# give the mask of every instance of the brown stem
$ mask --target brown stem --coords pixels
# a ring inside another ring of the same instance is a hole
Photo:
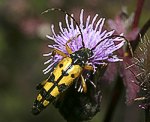
[[[132,25],[132,29],[137,28],[139,23],[141,12],[144,4],[144,0],[138,0],[137,3],[136,9],[135,12],[134,20]]]

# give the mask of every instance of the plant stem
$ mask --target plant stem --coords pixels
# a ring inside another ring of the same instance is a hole
[[[124,88],[122,78],[119,76],[118,76],[115,86],[112,92],[112,99],[111,97],[110,102],[107,110],[106,113],[104,120],[104,122],[111,122],[112,120],[113,115],[117,106],[117,104],[119,101],[123,91],[123,86]]]
[[[148,106],[145,110],[145,122],[150,122],[150,106]]]
[[[141,29],[139,33],[140,33],[140,35],[138,34],[135,40],[131,41],[131,44],[133,52],[135,51],[137,46],[138,46],[139,43],[141,38],[143,38],[143,37],[146,33],[150,27],[150,19],[146,21],[146,22]]]
[[[136,9],[135,12],[134,20],[132,25],[132,29],[137,28],[139,23],[141,12],[143,7],[144,1],[145,0],[138,0],[137,3]]]

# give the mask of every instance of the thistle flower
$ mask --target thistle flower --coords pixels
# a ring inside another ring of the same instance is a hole
[[[114,37],[111,38],[115,31],[114,30],[108,31],[106,30],[102,31],[105,19],[104,18],[100,18],[96,23],[96,20],[98,16],[98,14],[95,15],[91,23],[90,22],[90,14],[87,18],[85,25],[83,23],[83,10],[82,8],[80,15],[80,28],[83,35],[83,39],[85,46],[85,48],[91,49],[95,47],[97,44],[97,46],[93,51],[93,56],[88,60],[90,61],[86,62],[94,67],[94,72],[96,71],[97,65],[104,65],[110,62],[115,62],[122,61],[122,59],[118,58],[117,55],[116,55],[113,53],[124,45],[125,41],[123,38],[117,37],[114,38]],[[76,36],[80,34],[79,32],[79,28],[76,26],[74,26],[72,18],[71,21],[66,14],[66,16],[65,19],[67,27],[65,28],[64,29],[61,22],[59,22],[59,26],[60,30],[59,34],[56,34],[54,30],[54,25],[51,26],[51,29],[53,34],[52,36],[48,35],[46,37],[54,41],[56,43],[53,45],[48,45],[48,47],[60,50],[66,54],[69,55],[66,50],[65,45],[68,40],[72,39],[72,41],[68,44],[71,48],[73,52],[78,51],[81,47],[82,49],[82,40],[81,36]],[[62,58],[60,55],[55,55],[52,59],[52,57],[47,61],[43,64],[50,64],[43,70],[44,74],[45,74],[51,71],[51,70],[55,63],[59,62]],[[51,56],[52,52],[51,52],[47,54],[44,54],[44,56]],[[121,37],[124,34],[120,34]]]
[[[68,15],[65,16],[66,26],[66,28],[63,27],[61,22],[59,22],[59,26],[60,30],[59,34],[56,34],[54,30],[54,25],[50,26],[53,34],[52,36],[48,35],[47,36],[47,37],[55,42],[55,44],[53,45],[48,45],[49,47],[53,49],[57,49],[63,52],[67,55],[69,56],[65,46],[67,42],[67,41],[71,39],[72,41],[68,44],[74,53],[82,48],[86,48],[87,48],[92,50],[93,54],[89,59],[87,63],[88,64],[92,65],[94,69],[94,72],[90,71],[84,71],[82,74],[85,79],[87,86],[87,93],[85,94],[78,92],[77,93],[75,88],[74,90],[74,85],[70,86],[63,96],[63,100],[60,96],[54,103],[55,107],[58,108],[63,117],[68,121],[83,121],[92,119],[95,115],[100,109],[101,98],[102,98],[100,87],[100,79],[105,71],[106,67],[108,67],[104,64],[108,64],[110,62],[116,62],[121,61],[123,60],[119,58],[113,53],[117,50],[123,46],[125,42],[124,38],[117,36],[113,38],[113,34],[116,32],[113,30],[111,31],[103,30],[103,27],[105,19],[101,17],[98,21],[97,19],[98,15],[97,13],[91,21],[90,18],[90,14],[87,18],[85,23],[84,25],[83,18],[83,10],[81,10],[79,27],[74,25],[74,21],[68,17]],[[59,55],[51,56],[52,52],[49,53],[43,55],[51,58],[43,64],[49,64],[46,69],[43,70],[44,74],[50,72],[54,65],[58,62],[64,58]],[[80,28],[83,36],[83,40],[80,34]],[[82,40],[84,43],[85,47],[83,47]],[[87,82],[87,80],[92,81],[92,82]],[[97,87],[92,87],[95,85]],[[124,35],[120,34],[120,36]],[[93,83],[93,85],[89,84]],[[76,84],[79,85],[81,84]]]

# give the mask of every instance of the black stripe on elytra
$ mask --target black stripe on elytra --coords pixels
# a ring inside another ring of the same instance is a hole
[[[62,69],[62,74],[58,79],[58,80],[53,82],[53,86],[48,90],[49,95],[51,91],[57,86],[58,86],[58,84],[60,81],[64,76],[66,76],[70,75],[66,72],[74,66],[72,65],[71,63],[65,71],[63,70]]]
[[[53,73],[51,73],[49,78],[48,78],[47,82],[51,82],[54,83],[54,81],[55,77]],[[40,90],[42,88],[44,88],[42,87],[46,84],[45,83],[43,84],[41,83],[36,86],[36,90]]]
[[[50,82],[54,83],[54,81],[55,77],[53,73],[52,72],[49,78],[48,77],[48,82]]]
[[[37,108],[41,111],[45,108],[41,101],[35,100],[33,106]]]
[[[65,91],[68,86],[63,83],[63,84],[58,85],[58,89],[60,93],[61,92]]]
[[[42,96],[42,100],[40,101],[49,100],[47,101],[51,102],[56,98],[50,94],[48,93],[50,92],[48,92],[43,88],[40,93]]]

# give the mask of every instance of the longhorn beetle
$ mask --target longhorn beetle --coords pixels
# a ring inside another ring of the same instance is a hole
[[[67,41],[65,45],[66,51],[68,52],[69,56],[67,55],[63,52],[57,49],[54,49],[53,54],[57,54],[62,56],[63,57],[61,61],[56,65],[50,73],[50,74],[49,78],[38,85],[37,88],[40,91],[33,105],[32,112],[34,115],[38,114],[52,102],[63,92],[74,83],[76,79],[81,78],[81,84],[84,92],[86,93],[87,89],[86,84],[82,75],[82,72],[85,70],[93,70],[93,68],[92,66],[87,64],[88,61],[91,56],[93,56],[93,50],[103,41],[108,38],[116,37],[120,37],[125,38],[122,36],[115,35],[108,37],[107,37],[99,42],[91,49],[86,48],[83,39],[83,35],[80,28],[78,23],[76,21],[70,14],[63,10],[61,9],[53,8],[45,11],[42,14],[49,11],[60,11],[64,13],[70,17],[75,23],[79,29],[80,34],[79,34],[75,37]],[[68,45],[68,43],[72,41],[74,39],[79,37],[77,36],[81,36],[82,46],[80,49],[74,52],[72,50]]]

